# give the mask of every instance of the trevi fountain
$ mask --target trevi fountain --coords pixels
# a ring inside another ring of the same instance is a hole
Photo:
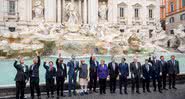
[[[55,60],[59,50],[62,54],[66,62],[72,54],[76,55],[78,59],[84,58],[88,63],[89,56],[93,53],[98,56],[98,59],[105,58],[108,63],[111,55],[118,57],[118,59],[123,56],[128,58],[128,62],[132,61],[132,58],[137,55],[141,59],[142,63],[144,59],[150,55],[164,55],[169,57],[171,54],[179,55],[179,60],[182,61],[184,56],[182,56],[185,51],[185,34],[183,30],[184,26],[180,24],[177,29],[174,30],[175,33],[173,34],[166,33],[162,28],[159,18],[154,19],[148,22],[144,25],[142,23],[145,19],[143,20],[130,22],[133,24],[131,25],[126,25],[126,21],[123,20],[124,24],[116,23],[110,23],[108,20],[108,13],[111,8],[107,8],[111,5],[106,4],[108,2],[100,2],[97,10],[98,18],[98,24],[88,24],[83,20],[87,21],[77,10],[76,5],[72,2],[66,2],[64,8],[65,15],[63,17],[64,22],[60,23],[56,22],[46,22],[44,16],[43,11],[44,7],[41,0],[34,0],[36,1],[33,5],[33,23],[35,23],[31,25],[21,26],[17,27],[17,31],[13,32],[4,33],[0,33],[0,51],[1,61],[0,65],[7,67],[0,74],[1,75],[6,72],[10,72],[14,71],[8,78],[4,77],[4,81],[0,83],[2,85],[12,84],[13,78],[13,74],[15,71],[13,67],[13,62],[12,58],[16,58],[19,54],[20,55],[27,57],[31,57],[35,55],[35,51],[39,51],[43,56],[42,60],[47,59]],[[44,81],[44,70],[41,66],[41,81]],[[141,7],[142,4],[137,3],[130,6]],[[31,59],[29,58],[25,61],[31,65]],[[153,30],[148,33],[150,27],[153,27]],[[124,3],[119,2],[124,6],[129,6]],[[152,7],[155,5],[154,4],[148,5]],[[82,15],[87,17],[87,13]],[[184,72],[185,68],[180,71]],[[85,7],[85,3],[83,7]],[[83,3],[86,1],[84,0]],[[113,2],[112,0],[109,1]],[[94,21],[90,22],[93,23]]]

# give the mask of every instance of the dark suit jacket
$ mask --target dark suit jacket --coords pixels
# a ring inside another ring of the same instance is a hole
[[[119,74],[118,67],[118,63],[115,62],[115,69],[114,71],[112,63],[111,61],[108,65],[109,72],[110,78],[117,78],[118,74]]]
[[[140,79],[142,72],[142,67],[140,62],[137,62],[138,66],[138,68],[136,68],[136,66],[134,62],[130,63],[130,70],[131,74],[135,75],[133,76],[135,77],[139,77]],[[133,78],[132,76],[130,77]]]
[[[166,61],[162,62],[161,60],[159,64],[160,64],[160,67],[162,67],[162,74],[167,74],[168,72],[168,65]]]
[[[143,66],[142,64],[142,73],[144,78],[146,79],[150,79],[150,78],[152,75],[152,67],[149,63],[148,66],[149,64],[149,70],[147,70],[146,65],[145,63]]]
[[[90,57],[90,65],[89,69],[90,73],[90,77],[95,76],[97,76],[97,69],[99,65],[99,62],[97,61],[92,60],[92,57]]]
[[[79,71],[79,62],[78,61],[74,61],[76,62],[76,66],[75,68],[74,63],[71,59],[70,62],[69,61],[67,65],[69,68],[68,73],[69,77],[73,77],[77,76],[77,72]]]
[[[124,64],[120,63],[119,66],[119,72],[120,72],[122,77],[126,77],[129,76],[129,68],[127,63]]]
[[[160,61],[158,60],[156,60],[156,63],[153,59],[152,62],[152,78],[159,78],[160,76],[160,72],[162,72],[162,68],[160,64]]]
[[[180,70],[179,69],[179,63],[176,59],[175,62],[175,64],[173,64],[172,60],[169,60],[168,63],[168,73],[171,74],[179,74]]]
[[[46,70],[46,72],[45,76],[46,80],[53,79],[54,76],[55,78],[56,74],[56,68],[54,66],[51,71],[50,68],[50,67],[46,65],[46,62],[44,62],[44,65],[43,65]]]
[[[25,66],[20,65],[22,64],[17,64],[17,61],[14,62],[14,67],[16,68],[17,72],[14,80],[17,81],[24,81],[29,79],[29,75],[28,66],[27,65]]]
[[[40,60],[40,56],[37,56],[38,62],[37,64],[32,64],[30,67],[29,72],[30,76],[29,74],[30,77],[39,78],[39,72],[40,62],[41,64]]]
[[[61,65],[58,61],[59,61],[59,58],[57,58],[56,63],[57,67],[57,71],[56,76],[58,78],[63,77],[67,78],[67,68],[65,63],[64,62],[62,67],[62,63]]]

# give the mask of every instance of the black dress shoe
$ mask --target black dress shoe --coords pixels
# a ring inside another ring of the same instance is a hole
[[[135,92],[138,94],[140,94],[140,92],[138,91]]]
[[[143,93],[145,93],[145,90],[143,90]]]
[[[126,90],[124,93],[127,94],[128,94]]]
[[[67,96],[62,94],[62,95],[60,96],[65,97]]]
[[[161,89],[160,91],[159,89],[159,93],[162,93]]]
[[[169,90],[167,88],[163,88],[163,90]]]
[[[178,89],[175,87],[173,87],[173,89]]]
[[[98,93],[95,89],[93,92]]]
[[[147,92],[151,93],[150,89],[149,91],[148,89]]]

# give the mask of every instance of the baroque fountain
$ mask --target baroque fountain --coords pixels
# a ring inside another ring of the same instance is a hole
[[[156,21],[154,24],[156,28],[152,33],[152,37],[148,38],[147,33],[143,32],[141,28],[138,32],[137,26],[129,27],[124,31],[126,32],[121,32],[118,24],[110,24],[105,20],[107,19],[106,14],[107,10],[107,6],[103,3],[99,10],[99,14],[100,24],[96,25],[91,25],[83,24],[80,17],[73,4],[69,2],[65,8],[67,20],[64,24],[52,23],[48,23],[43,20],[42,19],[43,12],[43,8],[38,1],[35,5],[34,9],[36,25],[28,27],[29,26],[20,27],[19,30],[20,31],[7,33],[6,34],[0,33],[0,56],[8,58],[17,56],[19,54],[26,56],[32,56],[34,51],[39,51],[43,53],[43,55],[55,55],[58,49],[62,49],[63,55],[68,56],[66,55],[76,54],[80,56],[87,55],[93,51],[94,53],[102,55],[106,55],[107,53],[110,55],[120,55],[138,53],[145,53],[150,54],[156,51],[165,52],[170,52],[165,48],[169,47],[174,47],[181,52],[185,52],[185,48],[184,44],[185,40],[185,34],[182,29],[183,29],[183,24],[173,31],[175,31],[175,35],[168,35],[161,27],[160,21]]]

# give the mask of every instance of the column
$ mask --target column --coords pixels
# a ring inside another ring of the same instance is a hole
[[[3,2],[1,3],[0,4],[0,21],[3,21],[4,14],[5,10],[4,12],[5,8],[4,7],[5,0],[0,0],[0,2]]]
[[[82,10],[81,3],[82,3],[81,0],[78,1],[79,5],[78,3],[79,7],[79,14],[81,18],[82,16],[81,11],[82,13],[81,8]]]
[[[118,9],[117,5],[117,3],[118,5],[117,0],[112,0],[112,21],[113,23],[117,23],[117,21]]]
[[[26,3],[27,7],[26,6],[27,14],[27,20],[28,22],[32,20],[32,0],[28,0]]]
[[[98,24],[98,0],[88,0],[88,23],[92,25],[94,25]]]
[[[56,22],[56,0],[46,0],[45,3],[45,20],[48,22]]]
[[[83,8],[83,20],[84,24],[87,24],[87,0],[84,0],[84,1],[83,5],[84,3]]]
[[[108,0],[108,22],[113,23],[113,0]]]
[[[61,11],[62,13],[61,8],[61,0],[56,0],[58,1],[57,4],[58,5],[57,8],[58,6],[57,10],[58,8],[57,12],[58,10],[57,15],[57,19],[58,23],[61,23]]]
[[[63,0],[62,5],[63,10],[62,11],[62,23],[66,22],[65,21],[65,0]]]
[[[71,3],[74,4],[74,0],[71,0]]]

